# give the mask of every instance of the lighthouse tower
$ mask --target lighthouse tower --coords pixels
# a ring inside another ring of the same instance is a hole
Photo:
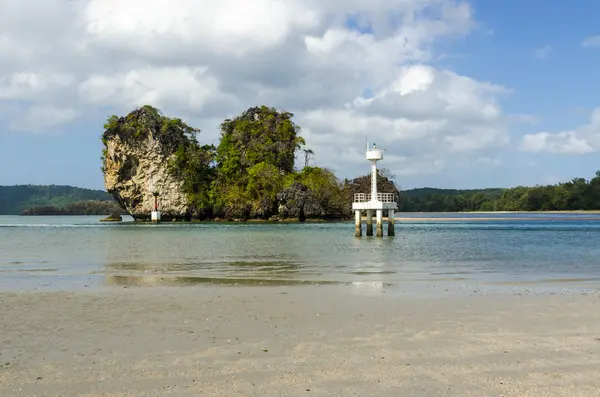
[[[372,219],[373,211],[376,211],[376,237],[383,237],[383,211],[387,209],[388,221],[388,236],[395,236],[394,223],[394,213],[397,208],[397,204],[393,193],[379,193],[377,190],[377,162],[384,159],[384,149],[378,149],[375,143],[370,149],[367,142],[366,155],[366,159],[371,162],[371,193],[355,193],[352,207],[355,212],[355,235],[358,237],[362,236],[362,211],[366,211],[366,236],[373,236],[373,228]]]
[[[154,223],[159,223],[161,219],[161,213],[158,208],[158,199],[159,193],[155,191],[154,193],[153,191],[154,201],[154,209],[151,213],[151,221]]]

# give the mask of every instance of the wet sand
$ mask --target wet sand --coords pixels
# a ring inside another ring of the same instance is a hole
[[[446,293],[416,296],[388,291],[332,286],[229,287],[211,286],[203,287],[114,287],[85,292],[46,292],[0,293],[0,396],[311,396],[597,396],[600,389],[600,299],[598,295],[465,295]]]

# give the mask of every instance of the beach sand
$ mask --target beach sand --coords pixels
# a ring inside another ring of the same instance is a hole
[[[0,293],[0,396],[390,396],[598,396],[600,385],[600,298],[596,295],[468,295],[438,293],[430,296],[413,296],[351,287],[323,286],[244,287],[198,286],[190,287],[110,287],[89,292],[46,292]]]

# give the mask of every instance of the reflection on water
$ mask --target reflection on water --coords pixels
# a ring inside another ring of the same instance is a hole
[[[136,273],[182,274],[192,274],[196,272],[200,269],[206,272],[211,270],[222,273],[252,277],[253,275],[260,276],[278,278],[289,278],[293,273],[298,271],[299,265],[296,263],[277,261],[238,261],[204,262],[176,263],[167,264],[163,263],[145,263],[107,262],[105,267],[111,274]]]
[[[263,279],[251,278],[219,278],[205,277],[183,276],[169,276],[165,275],[161,276],[143,275],[122,275],[106,274],[105,281],[107,285],[128,286],[188,286],[202,284],[229,285],[239,286],[244,285],[278,286],[291,285],[304,285],[308,284],[313,285],[342,284],[334,281],[320,281],[304,280],[282,279],[273,279],[267,278]]]
[[[229,284],[275,285],[313,283],[336,283],[381,288],[389,284],[432,283],[446,281],[462,281],[492,283],[563,283],[600,282],[600,222],[567,218],[559,221],[521,221],[399,222],[395,238],[354,237],[353,223],[313,224],[220,224],[204,223],[182,224],[103,224],[93,217],[0,217],[0,286],[30,278],[35,283],[51,283],[58,280],[98,278],[108,285],[188,285],[212,283]]]

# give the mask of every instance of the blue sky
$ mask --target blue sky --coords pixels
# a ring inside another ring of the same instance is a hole
[[[335,59],[352,59],[341,46],[335,53],[327,46],[318,47],[323,57],[318,70],[291,70],[282,77],[289,79],[290,88],[276,93],[265,88],[269,81],[260,80],[248,72],[248,80],[234,83],[237,89],[226,91],[227,83],[241,76],[224,76],[224,70],[232,69],[230,60],[219,51],[193,42],[192,50],[208,54],[200,57],[203,61],[211,57],[228,63],[229,68],[217,64],[195,65],[208,70],[206,79],[201,81],[200,93],[219,89],[220,106],[180,105],[176,97],[185,94],[185,82],[179,92],[163,94],[169,88],[169,74],[165,85],[150,81],[158,89],[138,94],[126,86],[115,88],[125,78],[109,80],[111,73],[126,75],[131,69],[169,64],[190,67],[190,59],[175,59],[183,53],[165,53],[161,59],[160,49],[153,48],[153,56],[132,51],[125,57],[114,36],[102,43],[106,56],[97,50],[93,54],[71,54],[63,66],[58,57],[49,61],[50,52],[40,59],[17,53],[15,48],[43,48],[61,44],[67,28],[60,26],[60,18],[66,18],[76,11],[59,9],[49,17],[57,20],[46,29],[35,23],[35,20],[21,21],[21,28],[31,29],[28,35],[10,29],[17,29],[17,23],[0,27],[0,37],[12,37],[18,46],[3,45],[0,39],[0,184],[68,184],[83,187],[103,189],[103,179],[100,170],[100,139],[105,118],[114,113],[123,114],[142,102],[158,105],[170,115],[184,117],[203,129],[202,139],[216,141],[219,121],[259,102],[293,111],[307,129],[307,139],[317,149],[316,163],[334,168],[340,177],[354,177],[369,171],[361,158],[355,160],[350,155],[318,156],[332,146],[355,145],[368,133],[376,141],[378,132],[367,128],[355,137],[342,135],[350,128],[327,127],[329,125],[316,117],[345,109],[341,103],[372,89],[363,80],[353,86],[340,68],[339,75],[347,80],[334,81],[329,73]],[[553,183],[579,176],[591,178],[600,165],[597,161],[597,144],[587,153],[565,153],[542,149],[536,151],[519,150],[524,134],[557,133],[589,124],[590,114],[600,105],[596,81],[600,81],[600,46],[585,48],[581,44],[585,38],[600,35],[600,1],[469,1],[475,26],[466,33],[438,34],[432,46],[435,50],[429,50],[426,37],[419,37],[418,48],[431,51],[426,59],[403,57],[404,66],[423,63],[438,70],[449,70],[480,83],[491,83],[512,90],[507,94],[497,95],[497,101],[505,117],[520,115],[531,122],[511,122],[506,131],[509,143],[493,143],[469,152],[446,151],[390,137],[387,142],[390,155],[432,151],[429,156],[410,157],[381,164],[397,175],[397,182],[403,188],[430,186],[447,188],[499,187]],[[280,41],[268,48],[264,41],[269,39],[265,32],[250,43],[255,46],[257,56],[274,56],[277,62],[285,62],[287,51],[296,51],[294,39],[313,34],[322,45],[326,42],[327,22],[318,15],[330,15],[340,10],[323,8],[306,11],[306,21],[287,31],[284,44]],[[57,84],[57,89],[42,91],[51,85],[38,81],[30,84],[37,97],[12,90],[9,83],[19,73],[50,73],[72,76],[72,83]],[[368,49],[375,44],[362,44],[361,51],[382,58],[374,75],[383,77],[383,84],[391,82],[398,72],[385,67],[385,52],[389,47],[382,47],[381,53]],[[102,90],[112,89],[110,96],[97,99],[81,87],[90,87],[91,76],[107,75]],[[592,143],[600,135],[600,126],[577,133]],[[308,91],[307,82],[301,87],[294,86],[299,76],[311,76],[316,91]],[[331,94],[319,90],[318,78],[338,84]],[[11,11],[20,18],[27,4],[3,10],[6,16]],[[309,51],[301,47],[288,58],[302,60]],[[368,63],[348,70],[369,74]],[[84,14],[88,22],[94,0],[89,0]],[[277,27],[261,25],[261,29],[273,29],[273,37],[281,38]],[[244,67],[244,57],[250,59],[252,53],[237,55],[240,67]],[[110,57],[123,56],[117,63],[100,63]],[[136,74],[140,79],[157,79],[156,74]],[[44,112],[29,112],[30,107],[43,106]],[[397,117],[402,119],[405,110],[398,104]],[[25,128],[18,121],[33,116]],[[303,103],[294,92],[303,89]],[[425,26],[426,20],[414,21],[415,26]],[[485,158],[490,163],[485,166],[475,160]],[[459,121],[447,121],[446,125],[460,126]],[[357,26],[352,23],[345,24],[349,32]],[[439,161],[446,166],[427,167]],[[73,118],[64,109],[74,109]],[[106,37],[95,37],[94,45]],[[260,79],[268,78],[269,73],[261,73]],[[395,10],[381,8],[382,13],[388,13]],[[235,40],[251,40],[246,35]],[[450,20],[447,30],[455,29]]]
[[[587,123],[592,110],[600,105],[600,95],[594,83],[600,80],[600,48],[582,48],[582,42],[584,38],[600,34],[598,19],[600,12],[600,2],[588,0],[578,0],[570,2],[504,0],[500,2],[479,0],[471,2],[480,29],[457,44],[449,45],[448,51],[461,56],[440,61],[443,65],[468,76],[502,85],[515,91],[502,101],[503,109],[510,113],[530,114],[536,118],[536,123],[520,125],[513,128],[510,135],[517,139],[527,133],[567,130]],[[553,180],[567,180],[575,176],[592,177],[600,165],[597,160],[597,154],[579,155],[532,154],[511,151],[505,154],[508,165],[498,173],[512,173],[512,179],[504,178],[507,185],[546,183]],[[526,159],[538,164],[523,171],[521,167],[510,167],[510,163]],[[535,58],[535,51],[547,47],[552,48],[546,58],[541,59]]]

